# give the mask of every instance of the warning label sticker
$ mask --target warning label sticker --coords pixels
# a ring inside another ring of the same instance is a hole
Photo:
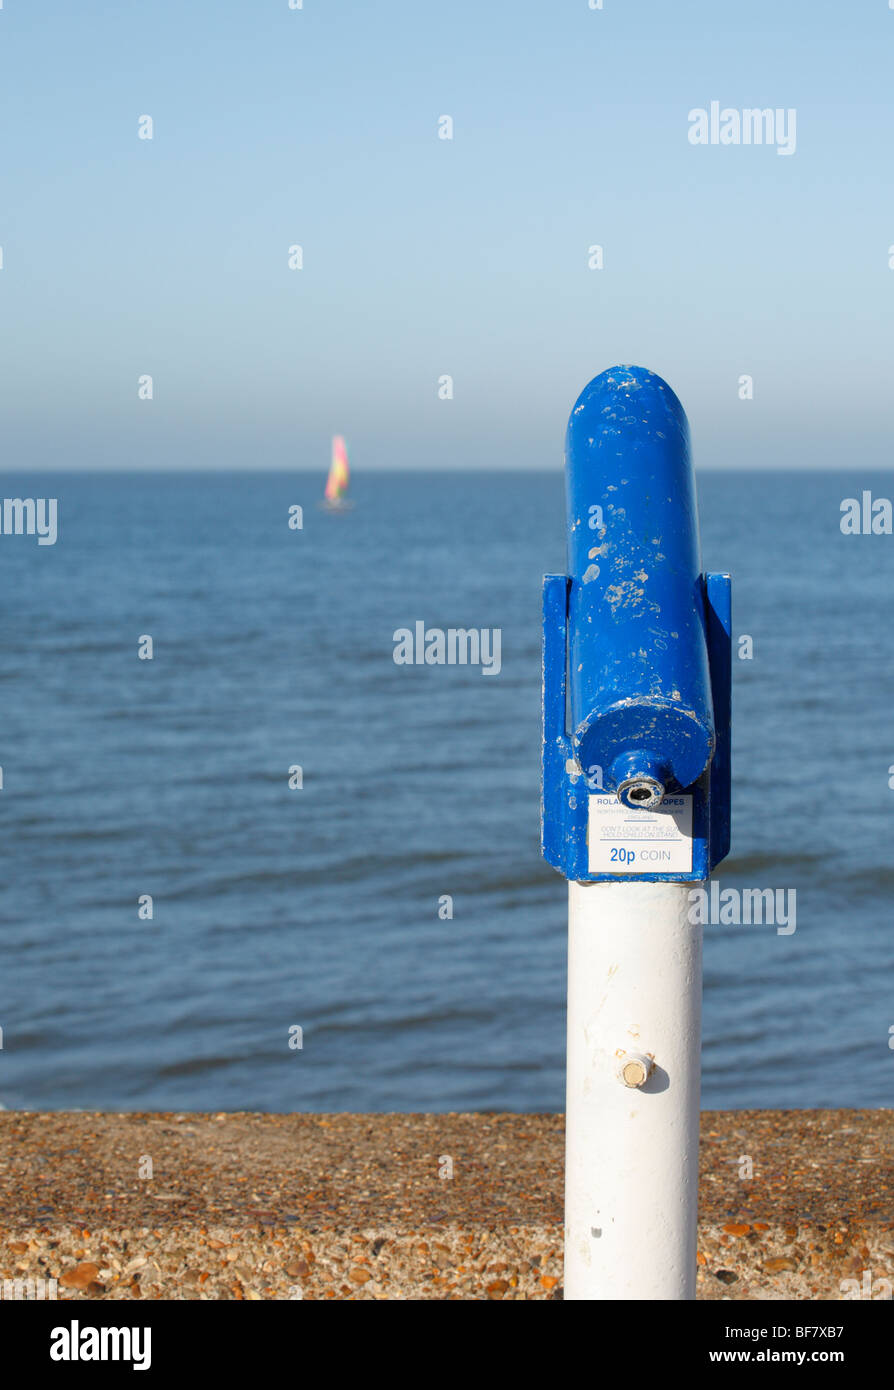
[[[691,873],[693,860],[692,831],[692,795],[666,796],[656,810],[635,810],[620,803],[613,794],[590,794],[588,813],[588,867],[590,873],[643,874],[666,873]]]

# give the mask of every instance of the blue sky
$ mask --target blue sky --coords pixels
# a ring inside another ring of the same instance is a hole
[[[0,395],[5,468],[325,468],[332,432],[348,436],[354,467],[559,467],[567,413],[586,380],[616,362],[637,362],[665,375],[688,409],[699,467],[887,467],[891,463],[894,200],[894,10],[876,3],[609,0],[596,12],[583,0],[341,0],[250,0],[5,1],[0,16],[0,115],[2,131]],[[688,111],[710,105],[796,109],[797,150],[790,158],[767,146],[694,147],[688,140]],[[604,270],[587,269],[591,244],[604,246]],[[738,377],[753,376],[754,400],[738,399]],[[137,380],[152,375],[154,399],[138,401]],[[454,119],[454,140],[438,140],[438,117]],[[303,246],[304,270],[287,268],[291,244]],[[154,139],[138,140],[138,118],[152,115]],[[454,399],[437,399],[441,375],[453,376]]]

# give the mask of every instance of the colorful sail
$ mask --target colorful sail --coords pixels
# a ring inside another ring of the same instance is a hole
[[[350,475],[346,448],[344,439],[340,436],[335,436],[333,440],[331,465],[325,489],[325,498],[329,501],[337,501],[342,498],[348,487]]]

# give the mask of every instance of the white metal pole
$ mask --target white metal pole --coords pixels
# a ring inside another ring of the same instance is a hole
[[[569,897],[564,1299],[691,1299],[695,1296],[702,974],[702,927],[689,922],[690,892],[699,884],[655,882],[581,883],[570,880]]]

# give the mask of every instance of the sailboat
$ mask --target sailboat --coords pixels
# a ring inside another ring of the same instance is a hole
[[[319,504],[323,509],[334,512],[341,512],[349,510],[354,506],[353,501],[346,496],[350,475],[346,445],[342,436],[334,436],[332,443],[332,459],[323,498]]]

